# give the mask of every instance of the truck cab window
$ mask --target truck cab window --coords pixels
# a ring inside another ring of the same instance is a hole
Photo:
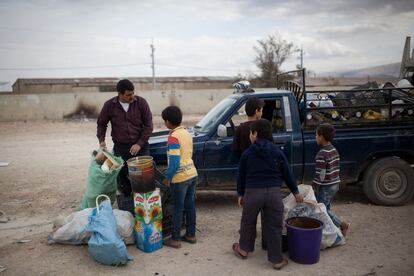
[[[263,110],[262,118],[267,120],[271,122],[273,131],[275,133],[284,131],[284,124],[285,126],[284,119],[282,109],[282,104],[281,99],[275,99],[271,100],[266,100],[265,103]]]
[[[234,136],[235,130],[240,124],[247,121],[247,116],[245,112],[245,104],[243,104],[234,114],[230,120],[226,123],[227,132],[227,136],[230,137]]]
[[[270,100],[265,100],[265,104],[263,108],[262,118],[267,120],[271,122],[273,131],[275,133],[281,132],[285,131],[285,122],[284,118],[283,113],[282,99],[268,99]],[[247,121],[247,116],[245,110],[245,105],[244,103],[226,124],[227,132],[227,136],[230,137],[234,136],[235,130],[240,124]]]

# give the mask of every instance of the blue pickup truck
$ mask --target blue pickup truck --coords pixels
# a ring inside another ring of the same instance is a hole
[[[315,128],[321,121],[333,123],[336,129],[334,145],[339,151],[341,159],[341,176],[342,184],[352,184],[363,183],[363,189],[366,195],[373,203],[383,205],[403,205],[413,198],[414,190],[414,96],[406,89],[389,88],[340,91],[308,91],[296,85],[285,85],[285,89],[278,89],[272,92],[261,92],[233,94],[224,99],[207,113],[203,119],[190,129],[193,135],[194,147],[193,158],[199,174],[199,188],[204,189],[222,190],[235,189],[238,166],[238,160],[232,153],[233,136],[238,125],[247,118],[244,112],[244,106],[249,97],[258,97],[265,101],[262,117],[272,122],[274,142],[285,152],[298,183],[311,183],[314,175],[315,157],[318,147],[315,141]],[[150,151],[157,165],[167,165],[166,142],[168,131],[155,132],[150,139]]]

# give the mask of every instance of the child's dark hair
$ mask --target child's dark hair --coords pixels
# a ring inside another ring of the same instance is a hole
[[[328,123],[323,123],[318,126],[316,131],[318,135],[324,137],[324,138],[327,142],[331,142],[333,140],[335,132],[335,128],[330,124]]]
[[[247,100],[245,107],[245,110],[248,117],[252,116],[255,114],[256,110],[263,108],[264,104],[264,101],[256,97],[252,97]]]
[[[273,142],[272,129],[271,123],[268,120],[264,119],[259,119],[255,121],[250,125],[250,131],[253,132],[257,132],[257,137],[259,138],[266,139]]]
[[[124,94],[126,90],[133,91],[134,91],[134,86],[132,82],[130,80],[126,79],[122,79],[117,83],[117,87],[116,87],[118,92],[122,94]]]
[[[168,121],[175,126],[179,126],[181,124],[182,120],[182,113],[179,107],[175,106],[169,106],[163,110],[162,113],[162,119],[165,121],[169,120]]]

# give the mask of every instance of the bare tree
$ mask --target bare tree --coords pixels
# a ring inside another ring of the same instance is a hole
[[[283,63],[293,52],[293,44],[281,39],[280,35],[270,35],[265,39],[257,41],[259,45],[254,47],[255,52],[256,51],[257,55],[255,59],[255,63],[261,71],[261,76],[260,74],[259,79],[262,83],[264,87],[275,87],[276,75],[280,72],[280,68]]]

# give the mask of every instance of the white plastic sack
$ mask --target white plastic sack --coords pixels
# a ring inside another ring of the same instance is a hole
[[[342,234],[339,228],[335,225],[330,217],[327,212],[326,207],[323,203],[317,203],[315,195],[313,189],[310,185],[302,185],[304,184],[298,186],[299,192],[303,195],[304,199],[304,203],[297,204],[292,193],[283,199],[284,207],[284,221],[289,218],[295,216],[302,216],[314,218],[319,220],[324,223],[324,227],[322,235],[321,249],[345,244],[345,239]],[[283,232],[286,233],[286,227],[284,226]]]
[[[326,249],[324,248],[332,247],[345,244],[346,243],[345,239],[340,230],[333,222],[331,218],[327,212],[326,207],[323,203],[318,203],[315,208],[315,212],[311,214],[311,217],[319,220],[324,223],[324,227],[322,235],[321,249]]]
[[[65,218],[61,226],[59,225],[57,230],[55,231],[49,236],[48,241],[49,244],[53,243],[70,244],[74,245],[87,244],[91,235],[91,233],[85,229],[88,223],[88,217],[91,215],[93,208],[86,208],[86,209],[72,213]],[[127,245],[135,243],[135,239],[133,233],[133,229],[135,222],[134,218],[130,212],[114,209],[113,212],[116,219],[118,232],[121,238]]]
[[[309,185],[300,184],[302,185],[298,185],[298,188],[299,192],[303,197],[305,202],[312,202],[317,203],[316,197],[312,187]],[[284,218],[287,218],[287,212],[297,205],[297,204],[294,197],[292,193],[291,192],[288,196],[283,199],[284,209]]]
[[[87,243],[90,237],[90,232],[86,231],[86,226],[88,223],[88,218],[91,213],[92,208],[88,208],[86,209],[72,213],[65,218],[61,226],[53,233],[49,236],[48,241],[49,244],[54,243],[72,244],[74,245]]]
[[[117,223],[117,228],[118,232],[125,244],[130,245],[128,244],[133,244],[135,243],[135,239],[133,234],[135,222],[135,220],[133,216],[129,211],[125,211],[117,209],[113,209],[113,213],[116,219]]]
[[[312,202],[317,203],[317,202],[313,189],[310,185],[306,185],[302,184],[298,186],[299,193],[303,196],[305,202]],[[294,197],[292,193],[291,192],[288,196],[283,199],[284,208],[283,221],[285,221],[288,217],[288,212],[294,208],[297,204]],[[286,227],[283,228],[283,233],[286,234]]]

